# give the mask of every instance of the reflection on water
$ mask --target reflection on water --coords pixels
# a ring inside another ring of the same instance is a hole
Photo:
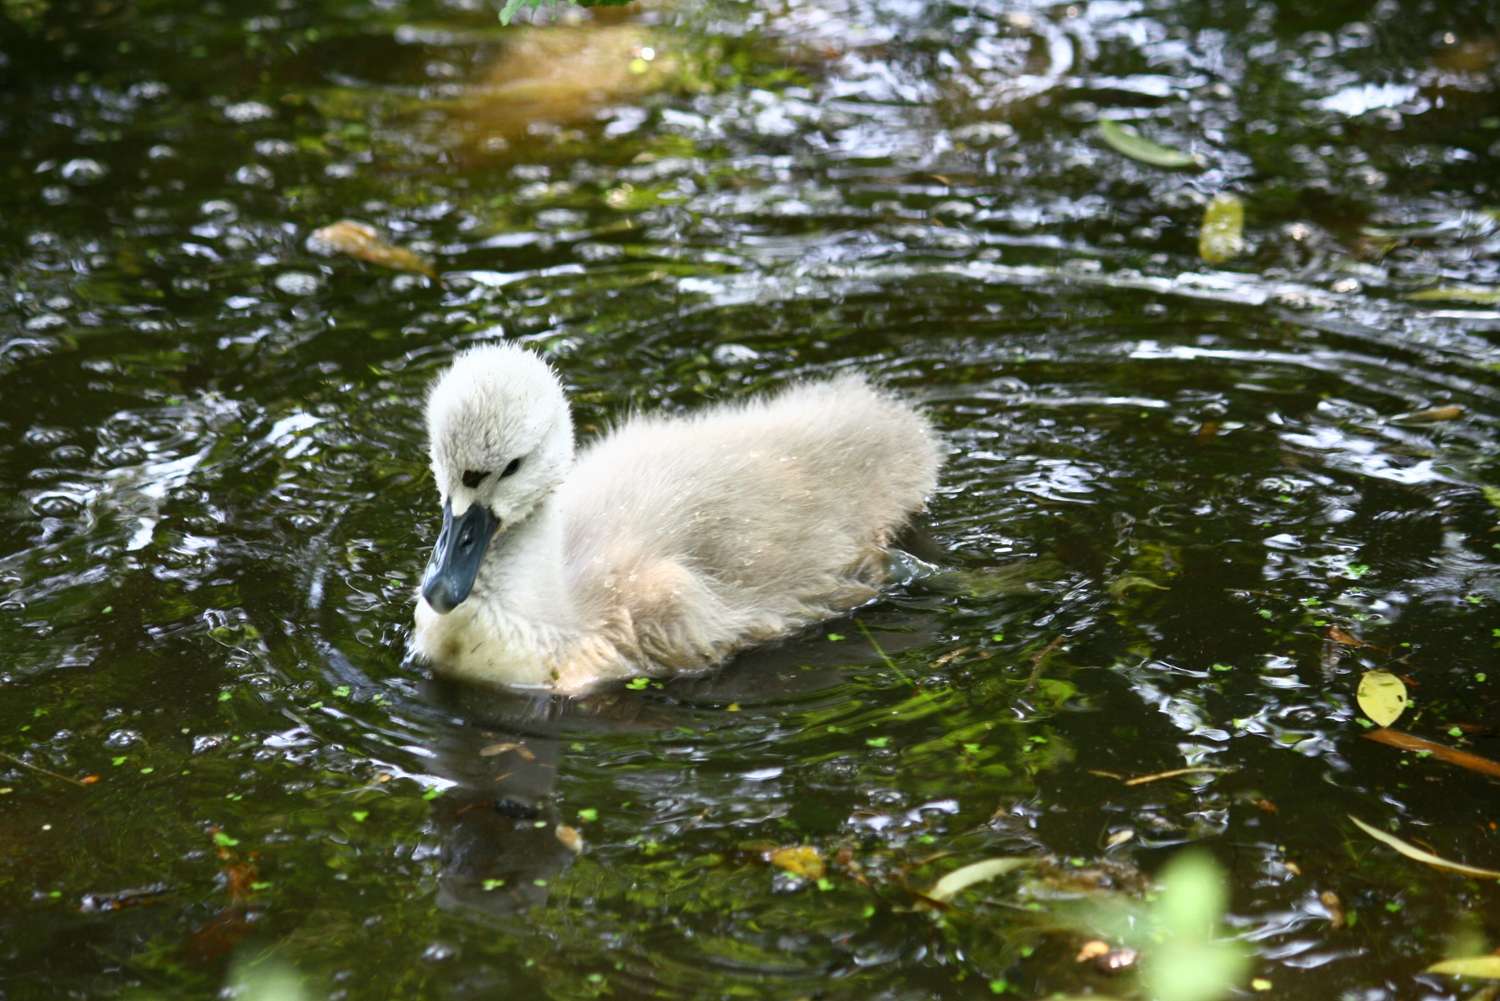
[[[541,29],[499,30],[490,11],[455,3],[123,9],[13,3],[0,12],[0,130],[7,169],[0,236],[0,815],[0,968],[14,997],[209,994],[234,955],[277,954],[332,996],[973,997],[1132,990],[1073,958],[1087,925],[1075,902],[1134,895],[1178,846],[1204,844],[1232,875],[1232,924],[1277,997],[1460,997],[1464,989],[1420,970],[1500,939],[1500,912],[1475,884],[1417,869],[1346,825],[1351,812],[1453,858],[1494,867],[1486,779],[1365,741],[1354,687],[1371,667],[1402,674],[1415,700],[1398,727],[1495,758],[1496,436],[1500,266],[1494,10],[1381,2],[1358,11],[1129,3],[924,5],[868,0],[619,10]],[[501,336],[528,342],[558,365],[587,435],[634,406],[678,411],[857,366],[922,402],[951,452],[926,528],[890,593],[863,609],[699,679],[566,701],[451,688],[428,680],[406,654],[412,594],[435,529],[419,414],[426,385],[459,346]],[[938,856],[1036,855],[1081,875],[973,890],[940,917],[911,907]],[[1244,252],[1214,268],[1197,258],[1203,207],[1221,193],[1245,202]],[[1203,170],[1166,170],[1122,156],[1097,136],[1103,118],[1203,160]],[[311,234],[344,218],[372,226],[397,251],[326,257]],[[769,863],[772,848],[813,847],[827,865],[822,884]],[[1215,769],[1131,787],[1119,779],[1187,767]]]

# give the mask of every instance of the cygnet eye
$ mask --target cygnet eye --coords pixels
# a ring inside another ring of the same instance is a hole
[[[509,462],[500,475],[503,478],[513,475],[519,468],[521,464],[521,458],[517,457]]]
[[[465,470],[462,475],[462,481],[465,487],[471,489],[477,488],[480,484],[489,474],[487,471],[483,471]]]

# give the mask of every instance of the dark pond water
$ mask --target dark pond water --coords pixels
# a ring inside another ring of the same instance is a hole
[[[1474,989],[1423,968],[1500,943],[1500,889],[1409,862],[1355,830],[1347,813],[1469,864],[1500,868],[1493,778],[1368,741],[1355,686],[1372,667],[1403,675],[1414,700],[1397,728],[1500,759],[1500,303],[1500,10],[1494,3],[1088,2],[1073,5],[826,0],[664,5],[555,29],[503,28],[478,0],[206,3],[19,0],[0,7],[0,997],[211,997],[236,959],[268,957],[306,977],[315,998],[1028,997],[1059,991],[1139,996],[1135,981],[1078,964],[1080,900],[1140,897],[1150,877],[1183,845],[1208,849],[1233,884],[1227,924],[1276,998],[1459,998]],[[702,679],[557,703],[443,687],[405,657],[413,587],[438,522],[419,417],[425,385],[459,346],[503,336],[548,352],[571,387],[585,432],[636,405],[679,410],[849,368],[867,369],[924,404],[943,431],[950,456],[926,525],[932,543],[879,602]],[[441,283],[318,251],[311,232],[348,217],[433,260]],[[1017,853],[1049,860],[1050,874],[994,881],[935,916],[910,893],[963,862]],[[1213,267],[1197,251],[1204,204],[1223,192],[1245,203],[1244,251]],[[1199,171],[1151,167],[1100,141],[1103,117],[1202,159]],[[811,846],[828,864],[822,885],[767,863],[775,846]],[[1130,787],[1120,778],[1188,767],[1216,769]]]

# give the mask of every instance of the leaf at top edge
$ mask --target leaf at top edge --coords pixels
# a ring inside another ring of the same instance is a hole
[[[1375,828],[1350,814],[1349,819],[1365,833],[1387,845],[1406,857],[1440,869],[1463,875],[1479,878],[1500,880],[1500,872],[1474,867],[1451,861],[1416,847],[1388,833]]]
[[[1168,168],[1203,167],[1201,158],[1156,143],[1142,136],[1133,129],[1111,120],[1105,119],[1098,122],[1098,132],[1107,145],[1130,158],[1152,165]]]
[[[514,16],[524,7],[530,7],[534,9],[539,6],[542,0],[507,0],[499,13],[499,19],[502,25],[509,26]]]
[[[935,883],[925,896],[941,902],[945,902],[972,885],[987,881],[1033,863],[1034,859],[1023,857],[998,857],[970,864],[945,875]]]

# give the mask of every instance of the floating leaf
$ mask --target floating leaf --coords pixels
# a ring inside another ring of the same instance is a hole
[[[1500,288],[1460,286],[1441,286],[1421,290],[1407,294],[1405,298],[1411,301],[1425,302],[1429,301],[1448,302],[1455,302],[1478,305],[1500,305]]]
[[[1487,955],[1446,960],[1435,963],[1426,968],[1425,972],[1493,979],[1500,979],[1500,955],[1491,954]]]
[[[391,244],[384,240],[376,229],[366,224],[351,220],[342,220],[316,230],[309,239],[308,248],[316,252],[343,254],[373,264],[395,270],[416,273],[437,280],[438,276],[432,263],[414,252]]]
[[[805,879],[816,880],[822,878],[825,873],[824,863],[817,849],[811,846],[792,846],[774,849],[769,856],[769,861],[779,868]]]
[[[942,902],[949,900],[970,886],[993,879],[1033,863],[1033,859],[1025,857],[998,857],[970,864],[954,871],[941,878],[925,893],[926,897]]]
[[[1399,677],[1386,671],[1374,670],[1365,673],[1361,679],[1357,692],[1358,705],[1378,726],[1388,726],[1401,716],[1408,703],[1406,687]]]
[[[1460,405],[1444,405],[1414,412],[1406,413],[1395,416],[1390,419],[1393,423],[1404,424],[1423,424],[1444,422],[1458,419],[1463,416],[1464,410]]]
[[[1416,847],[1390,834],[1373,827],[1350,814],[1349,819],[1365,833],[1387,845],[1406,857],[1439,869],[1477,878],[1500,880],[1500,872],[1474,867],[1451,861]]]
[[[584,841],[579,831],[570,825],[558,824],[555,829],[555,836],[560,843],[574,853],[578,854],[582,852],[584,847]]]
[[[1140,589],[1145,589],[1163,591],[1170,590],[1167,586],[1155,582],[1146,577],[1135,574],[1125,574],[1111,580],[1107,587],[1110,594],[1115,600],[1122,600],[1129,591]]]
[[[1206,205],[1200,229],[1198,246],[1201,259],[1210,264],[1221,264],[1241,254],[1245,248],[1243,236],[1244,218],[1244,206],[1240,198],[1231,194],[1219,193]]]
[[[1156,143],[1143,137],[1132,128],[1110,120],[1103,120],[1098,123],[1099,136],[1112,148],[1133,159],[1152,165],[1168,168],[1202,167],[1201,158]]]
[[[523,743],[515,742],[501,742],[484,746],[478,753],[482,757],[490,757],[509,752],[514,752],[524,760],[529,762],[535,760],[535,754],[528,749]]]

